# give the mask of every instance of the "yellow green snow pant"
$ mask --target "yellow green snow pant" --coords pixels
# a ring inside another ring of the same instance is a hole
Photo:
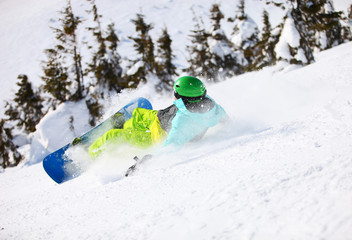
[[[96,140],[89,148],[89,153],[91,157],[95,158],[106,149],[106,146],[112,144],[117,146],[123,143],[128,143],[131,145],[140,147],[144,148],[149,147],[162,141],[166,138],[167,134],[161,127],[159,119],[157,117],[157,111],[140,108],[137,108],[133,111],[132,118],[126,121],[123,126],[123,129],[112,129],[108,131]]]

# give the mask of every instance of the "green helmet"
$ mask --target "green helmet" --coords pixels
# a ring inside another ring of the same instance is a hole
[[[206,89],[202,81],[197,78],[190,76],[183,76],[176,80],[174,84],[174,93],[176,98],[181,98],[187,100],[193,101],[200,100],[206,95]]]

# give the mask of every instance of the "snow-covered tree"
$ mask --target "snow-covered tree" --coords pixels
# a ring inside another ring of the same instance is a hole
[[[82,61],[80,51],[78,38],[77,33],[77,29],[82,20],[78,17],[74,15],[71,5],[71,1],[67,0],[67,6],[60,12],[63,18],[59,18],[60,25],[59,28],[52,28],[56,34],[56,38],[59,43],[55,49],[59,54],[62,54],[62,62],[67,68],[67,74],[70,82],[75,83],[75,88],[71,94],[70,100],[75,101],[81,100],[84,96],[83,74],[82,65]]]
[[[119,40],[120,39],[117,37],[113,23],[108,25],[108,28],[104,36],[100,35],[102,37],[99,46],[99,50],[95,53],[97,54],[93,57],[93,61],[90,67],[91,74],[95,75],[94,76],[94,80],[92,85],[92,82],[88,89],[88,94],[86,97],[86,104],[90,114],[90,118],[89,122],[93,127],[102,114],[102,110],[103,106],[99,103],[99,99],[109,96],[111,92],[120,93],[123,88],[122,83],[122,68],[120,64],[120,56],[117,52],[117,48]]]
[[[340,22],[341,16],[341,12],[336,12],[331,1],[329,0],[297,0],[297,4],[296,11],[300,11],[303,19],[307,27],[308,33],[307,35],[309,43],[312,49],[314,48],[317,50],[324,50],[340,44],[344,41],[342,34],[342,27]]]
[[[212,31],[216,31],[220,29],[221,29],[221,21],[224,17],[224,16],[220,9],[220,5],[218,4],[213,4],[210,10],[211,16],[210,14],[210,18],[212,21]]]
[[[194,18],[195,26],[190,35],[191,39],[191,45],[187,45],[187,51],[189,52],[190,56],[188,60],[189,67],[184,70],[190,74],[190,75],[195,76],[201,77],[208,81],[216,81],[217,77],[217,72],[218,68],[212,60],[210,49],[208,42],[209,34],[205,29],[204,23],[202,28],[199,21],[196,16]]]
[[[90,95],[86,96],[86,105],[88,109],[90,115],[89,118],[89,123],[91,126],[95,126],[97,122],[102,115],[102,111],[103,107],[99,102],[99,98],[98,96],[93,94],[88,94]]]
[[[342,26],[342,36],[345,42],[350,41],[352,41],[352,3],[349,8],[347,10],[347,16],[341,19],[340,22]]]
[[[238,55],[233,51],[231,42],[228,39],[221,27],[221,21],[224,17],[223,13],[222,13],[218,4],[213,4],[211,10],[210,9],[211,15],[211,19],[212,25],[209,36],[209,45],[211,57],[211,61],[218,69],[218,74],[216,75],[214,80],[216,81],[220,80],[218,78],[222,79],[233,76],[240,73],[241,67],[237,59]]]
[[[283,28],[281,32],[279,40],[275,47],[275,53],[278,60],[283,60],[288,62],[292,64],[309,64],[314,61],[312,51],[307,40],[307,31],[305,27],[304,21],[303,21],[299,10],[295,9],[288,12],[284,20]]]
[[[117,51],[117,47],[119,40],[115,32],[114,25],[110,24],[106,33],[107,37],[105,37],[101,26],[101,18],[102,16],[98,14],[98,10],[94,0],[87,0],[92,4],[92,9],[87,11],[93,15],[93,21],[96,26],[88,28],[92,32],[95,37],[95,42],[91,48],[96,48],[91,61],[88,65],[87,73],[92,79],[90,89],[92,89],[93,93],[97,95],[102,98],[111,91],[119,92],[122,90],[118,83],[121,81],[122,69],[120,65],[120,57]]]
[[[273,29],[271,26],[269,19],[269,14],[265,9],[263,12],[263,28],[261,32],[261,37],[260,41],[256,44],[255,48],[256,50],[256,54],[252,63],[249,69],[250,70],[257,70],[262,68],[266,66],[270,66],[275,64],[276,62],[275,45],[277,44],[280,31],[279,29],[280,27]]]
[[[243,54],[245,58],[241,60],[241,65],[246,67],[250,65],[254,59],[256,52],[254,47],[259,41],[259,32],[258,27],[254,20],[248,16],[245,12],[245,0],[240,0],[240,4],[237,6],[237,10],[234,19],[230,19],[234,22],[234,26],[231,40],[234,46],[235,50],[240,50]]]
[[[119,41],[120,41],[116,33],[115,27],[114,23],[110,23],[112,24],[109,24],[106,33],[105,41],[107,46],[108,62],[109,67],[107,71],[106,70],[106,74],[108,81],[109,90],[115,90],[118,94],[122,89],[122,87],[120,83],[122,79],[122,72],[123,70],[120,64],[121,57],[120,56],[117,51]]]
[[[13,166],[17,166],[19,163],[23,158],[23,157],[18,151],[16,146],[13,142],[12,130],[13,129],[8,126],[6,126],[6,121],[3,119],[1,119],[0,124],[0,166],[3,168],[11,167]]]
[[[345,41],[352,41],[352,3],[347,10],[347,16],[345,20],[343,21],[341,21],[342,27],[342,36]]]
[[[137,18],[132,20],[135,26],[136,31],[138,35],[135,37],[128,37],[135,42],[133,45],[138,55],[137,59],[132,60],[132,64],[126,74],[124,83],[124,87],[129,88],[136,88],[140,82],[146,82],[146,78],[148,74],[154,74],[155,67],[154,44],[150,35],[149,36],[149,31],[153,28],[152,24],[147,24],[144,20],[145,17],[142,13],[137,14]]]
[[[57,50],[53,49],[46,49],[45,52],[47,56],[47,61],[43,61],[43,76],[41,77],[44,82],[43,88],[44,92],[49,93],[53,98],[48,101],[52,103],[53,107],[58,103],[64,102],[70,99],[70,92],[69,88],[71,83],[68,77],[67,68],[63,66],[61,61],[61,57]]]
[[[173,63],[173,58],[175,57],[172,51],[171,45],[172,41],[170,36],[167,30],[167,28],[162,29],[162,34],[160,37],[157,41],[157,52],[156,63],[157,61],[156,68],[156,74],[160,80],[160,83],[156,86],[159,91],[164,89],[168,90],[172,90],[174,76],[177,76],[176,70],[176,66]]]
[[[122,69],[120,65],[120,57],[117,52],[117,48],[119,41],[114,28],[114,24],[109,24],[106,32],[104,34],[101,24],[102,15],[99,14],[94,0],[87,0],[91,5],[91,9],[86,12],[92,14],[94,26],[88,28],[92,33],[95,38],[92,45],[88,48],[93,49],[92,58],[85,73],[92,79],[87,87],[86,104],[90,114],[90,118],[89,123],[93,126],[95,125],[97,120],[102,116],[102,106],[99,102],[99,99],[103,99],[109,96],[112,91],[116,93],[120,92],[122,88],[120,85],[122,77]]]
[[[36,126],[44,115],[42,111],[43,107],[42,103],[42,99],[38,92],[34,92],[31,84],[28,79],[27,75],[19,75],[18,78],[21,81],[17,82],[19,89],[15,95],[14,101],[14,105],[7,102],[5,114],[9,116],[9,120],[14,121],[19,128],[23,128],[27,132],[33,132],[36,130]]]

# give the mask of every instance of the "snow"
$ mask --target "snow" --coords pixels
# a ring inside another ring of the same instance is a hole
[[[90,117],[84,99],[76,104],[72,102],[66,102],[59,105],[56,111],[50,110],[39,123],[36,128],[38,130],[32,134],[32,139],[33,143],[31,147],[31,151],[29,157],[29,163],[32,164],[41,162],[44,157],[50,153],[71,142],[77,136],[84,134],[90,127],[87,120]]]
[[[226,56],[229,56],[233,54],[233,52],[229,46],[225,42],[214,40],[212,40],[209,45],[211,54],[212,53],[219,57],[223,60],[224,60]]]
[[[242,75],[207,87],[209,95],[222,105],[232,120],[230,124],[211,129],[202,141],[189,144],[180,152],[153,158],[131,177],[123,178],[120,166],[131,161],[128,151],[119,152],[91,164],[84,175],[69,182],[59,185],[55,183],[47,176],[37,158],[29,161],[29,156],[39,156],[44,151],[51,151],[71,141],[73,137],[89,130],[84,102],[74,106],[70,103],[63,104],[54,112],[50,112],[41,122],[32,139],[36,140],[31,149],[26,149],[29,163],[0,173],[0,239],[254,239],[321,239],[344,240],[352,239],[352,77],[352,43],[347,43],[315,55],[316,63],[303,67],[293,67],[283,63],[263,70]],[[106,105],[105,119],[135,97],[144,96],[152,102],[154,109],[160,109],[169,106],[174,98],[166,94],[157,95],[153,86],[143,85],[138,89],[124,92],[111,98]],[[19,13],[12,23],[24,21],[31,18],[47,5],[59,6],[61,1],[50,1],[38,0],[34,8],[29,5],[30,1],[0,1],[0,7],[6,15],[14,12],[17,6]],[[165,15],[157,16],[162,12],[169,12],[172,2],[179,8],[185,1],[154,1],[143,9],[151,19],[162,19]],[[12,76],[18,73],[15,53],[8,49],[5,55],[11,57],[7,63],[1,58],[1,70],[6,69],[3,76]],[[178,23],[174,9],[170,15],[176,23],[171,23],[168,29],[175,33],[186,20],[182,18]],[[200,13],[208,13],[208,5],[194,0],[193,4]],[[72,154],[85,161],[87,157],[77,148]],[[68,131],[70,123],[66,120],[73,116],[74,133]],[[14,82],[1,80],[7,90],[13,87]],[[48,45],[50,31],[44,32],[46,40],[37,44]],[[120,5],[126,10],[124,18],[130,19],[127,9],[127,2]],[[28,56],[36,51],[34,46],[23,55]],[[114,11],[113,7],[104,9],[103,15]],[[179,41],[176,48],[182,49],[185,42]],[[253,0],[253,6],[263,4]],[[1,24],[1,33],[6,27]],[[0,43],[5,40],[0,34]],[[134,1],[142,5],[144,1]],[[83,2],[77,1],[75,7]],[[21,55],[21,61],[27,59]],[[115,6],[110,0],[108,4]]]
[[[319,54],[314,64],[284,73],[275,67],[244,75],[208,87],[210,95],[222,104],[234,121],[225,131],[211,131],[201,142],[189,144],[182,152],[159,158],[155,157],[134,175],[125,179],[106,171],[115,169],[116,159],[104,159],[105,165],[95,166],[82,176],[62,185],[57,185],[47,177],[40,164],[6,170],[0,177],[0,187],[6,194],[0,196],[0,204],[2,208],[0,239],[65,239],[113,239],[117,237],[124,239],[335,239],[351,239],[352,214],[350,205],[352,200],[352,101],[351,96],[352,44],[348,43]],[[156,107],[168,105],[164,98],[150,98]]]
[[[291,16],[287,18],[284,26],[282,32],[282,37],[290,46],[295,48],[299,47],[300,36],[295,26],[293,18]]]
[[[233,36],[231,40],[235,46],[240,47],[246,48],[251,47],[246,45],[242,46],[242,43],[246,40],[248,41],[249,38],[258,33],[258,28],[256,23],[249,17],[248,16],[246,20],[242,20],[237,23],[236,24],[238,28],[238,32],[236,32]]]
[[[289,14],[285,22],[284,26],[282,30],[281,36],[279,41],[275,47],[275,51],[278,58],[289,60],[293,58],[293,56],[291,55],[289,47],[294,48],[298,48],[300,45],[300,40],[301,38],[295,26],[294,21],[291,15],[292,14]],[[306,57],[305,59],[304,53],[298,52],[296,58],[297,56],[297,60],[301,60],[303,63],[307,62]]]
[[[351,5],[351,2],[346,0],[333,0],[334,8],[336,11],[340,11],[344,12],[344,13],[347,17],[348,13],[347,11]]]
[[[143,62],[141,61],[139,61],[133,65],[127,72],[128,75],[132,75],[136,73],[143,65]]]
[[[302,62],[303,63],[307,63],[307,59],[302,48],[299,48],[297,52],[296,57],[297,60]]]

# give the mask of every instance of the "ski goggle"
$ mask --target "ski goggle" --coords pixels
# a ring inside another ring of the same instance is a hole
[[[195,101],[199,101],[203,99],[206,95],[207,91],[205,90],[204,94],[200,96],[196,97],[188,97],[180,95],[175,89],[174,91],[174,95],[177,99],[182,98],[184,100],[191,102]]]

